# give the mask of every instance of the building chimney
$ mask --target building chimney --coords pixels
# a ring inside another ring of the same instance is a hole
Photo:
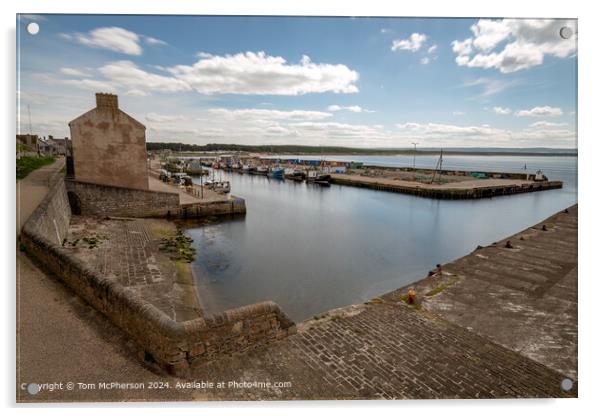
[[[108,93],[96,93],[96,105],[98,109],[102,109],[109,110],[115,113],[118,109],[118,99],[117,95]]]

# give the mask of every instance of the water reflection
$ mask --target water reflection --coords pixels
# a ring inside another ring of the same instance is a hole
[[[365,300],[421,278],[438,263],[443,263],[465,255],[479,245],[489,244],[537,222],[577,202],[576,158],[537,158],[534,162],[551,178],[565,181],[565,189],[475,201],[443,201],[336,185],[326,188],[310,184],[270,179],[266,177],[224,173],[224,178],[232,182],[233,193],[246,199],[247,216],[207,224],[187,231],[194,241],[198,257],[193,264],[203,308],[210,314],[234,307],[265,300],[274,300],[297,322],[329,309]],[[520,168],[524,158],[496,157],[490,161],[494,168],[481,170],[512,170]],[[448,161],[472,169],[490,158],[462,156]],[[428,165],[428,160],[417,159],[417,166]],[[388,164],[398,161],[389,159]]]

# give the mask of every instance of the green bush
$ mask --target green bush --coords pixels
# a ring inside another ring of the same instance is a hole
[[[46,157],[21,157],[16,160],[16,176],[17,180],[23,179],[29,175],[33,171],[43,166],[51,164],[55,161],[55,157],[48,156]]]

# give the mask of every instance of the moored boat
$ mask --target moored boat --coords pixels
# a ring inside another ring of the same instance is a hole
[[[270,169],[269,176],[275,178],[283,178],[284,174],[284,169],[282,168],[276,167]]]

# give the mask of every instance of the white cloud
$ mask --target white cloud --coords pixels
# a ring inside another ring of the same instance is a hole
[[[88,71],[80,69],[67,67],[59,68],[59,72],[64,75],[70,76],[81,77],[85,77],[91,75]]]
[[[396,124],[397,128],[403,131],[409,130],[414,133],[418,132],[426,136],[447,137],[445,138],[458,137],[482,137],[498,135],[499,136],[507,136],[511,133],[502,129],[497,129],[484,126],[461,126],[436,123],[428,123],[424,124],[414,123],[406,123],[402,124]]]
[[[85,34],[83,33],[63,34],[62,37],[74,40],[84,45],[93,47],[102,48],[125,54],[140,56],[143,51],[140,45],[140,35],[125,29],[117,27],[101,27],[93,30]]]
[[[556,123],[544,121],[539,121],[531,124],[530,127],[535,128],[548,128],[563,127],[569,125],[566,123]]]
[[[425,57],[421,58],[420,62],[421,64],[425,65],[429,64],[430,60],[428,57]]]
[[[479,95],[480,98],[487,98],[502,92],[506,90],[521,84],[521,81],[517,79],[513,79],[509,80],[505,79],[500,79],[483,77],[463,83],[460,87],[472,87],[479,86],[484,87],[482,91]]]
[[[462,116],[466,114],[465,112],[461,111],[453,111],[452,115],[453,114],[455,116]]]
[[[569,147],[574,145],[576,137],[574,129],[560,129],[555,126],[545,126],[541,125],[536,128],[530,128],[519,130],[514,130],[492,127],[486,123],[480,126],[463,126],[435,123],[417,123],[409,122],[395,125],[400,133],[397,140],[419,140],[424,144],[428,146],[471,146],[486,147],[490,146],[511,147],[535,147],[539,146],[554,147]]]
[[[48,95],[40,93],[34,92],[36,93],[32,93],[16,90],[18,100],[23,102],[28,103],[40,105],[44,105],[48,103],[51,99]]]
[[[167,42],[161,40],[153,37],[147,36],[143,36],[144,39],[147,44],[157,46],[166,46],[167,44]]]
[[[291,134],[291,130],[279,125],[274,125],[265,129],[266,134],[281,135],[287,135]]]
[[[151,92],[155,91],[162,92],[178,92],[191,90],[190,85],[184,81],[173,77],[155,74],[147,72],[136,66],[132,61],[120,61],[112,62],[99,68],[99,72],[113,85],[144,92]]]
[[[148,113],[145,117],[146,120],[152,122],[157,122],[161,123],[166,122],[171,122],[185,120],[185,117],[181,115],[165,115],[154,113]]]
[[[576,53],[576,36],[570,39],[563,39],[559,33],[562,27],[570,27],[576,33],[576,21],[572,20],[550,19],[509,19],[497,20],[481,19],[470,28],[474,36],[463,41],[452,41],[452,50],[457,54],[456,61],[459,66],[463,66],[483,68],[494,68],[503,73],[510,73],[525,69],[542,64],[546,55],[562,58],[568,57]],[[496,47],[501,50],[495,51]]]
[[[453,52],[457,54],[456,62],[460,65],[464,62],[468,60],[468,56],[472,51],[472,38],[468,38],[463,41],[455,40],[451,43]]]
[[[366,125],[340,123],[332,122],[301,122],[299,123],[292,123],[288,125],[293,128],[301,135],[318,138],[340,138],[345,137],[370,138],[383,137],[383,135],[378,128]]]
[[[331,112],[336,112],[344,110],[357,113],[365,112],[368,113],[372,113],[375,111],[366,109],[356,105],[350,106],[331,105],[327,107],[327,110]]]
[[[516,112],[515,115],[519,117],[540,117],[555,116],[559,116],[563,114],[562,110],[557,107],[544,106],[540,106],[527,110],[521,110]]]
[[[304,56],[298,64],[289,64],[284,58],[277,56],[270,56],[263,52],[246,52],[233,55],[200,57],[199,61],[192,65],[180,65],[169,68],[174,77],[182,81],[200,93],[205,94],[227,94],[301,95],[309,93],[333,92],[338,93],[354,93],[359,91],[355,84],[360,75],[343,64],[331,64],[313,63],[308,56]]]
[[[115,87],[111,84],[107,82],[98,80],[88,79],[62,79],[56,80],[57,79],[50,81],[54,83],[57,82],[64,85],[75,87],[80,89],[92,91],[97,92],[117,92]]]
[[[496,106],[497,107],[493,107],[493,111],[497,114],[503,115],[507,115],[511,113],[513,111],[509,108],[508,108]]]
[[[207,110],[213,115],[220,116],[230,119],[264,120],[320,120],[331,117],[331,113],[316,111],[296,110],[288,111],[261,109],[235,109],[215,108]]]
[[[402,50],[408,50],[412,52],[415,52],[419,50],[425,42],[427,38],[426,34],[412,33],[408,39],[404,39],[394,40],[391,47],[391,51]]]
[[[431,54],[435,53],[438,48],[438,45],[432,45],[432,46],[428,48],[427,53],[429,54]]]
[[[511,30],[508,24],[503,20],[496,21],[485,19],[481,19],[475,24],[471,26],[471,31],[473,32],[474,36],[472,43],[476,48],[482,50],[480,51],[488,52],[500,42],[505,39],[511,34]]]
[[[159,39],[144,35],[141,35],[123,28],[117,27],[103,27],[94,29],[87,33],[65,33],[59,34],[62,38],[75,41],[79,43],[87,46],[111,50],[112,51],[130,55],[138,56],[142,55],[143,51],[141,44],[141,40],[150,45],[167,45],[167,43]]]
[[[149,92],[140,90],[138,89],[132,89],[127,91],[126,91],[125,95],[127,96],[131,96],[140,97],[149,96],[150,94]]]
[[[359,74],[341,64],[313,64],[308,56],[304,56],[299,64],[287,64],[282,57],[271,57],[262,52],[257,53],[247,52],[243,54],[220,56],[207,55],[192,66],[181,65],[168,68],[160,67],[159,70],[168,74],[162,75],[149,72],[130,61],[126,60],[110,62],[97,70],[105,78],[98,80],[82,80],[86,86],[94,83],[110,85],[111,89],[124,88],[128,94],[141,96],[156,92],[178,92],[195,90],[202,94],[244,94],[297,95],[328,92],[343,93],[353,93],[358,91],[355,83],[359,78]],[[62,75],[81,76],[85,74],[70,69],[61,71]],[[70,79],[58,81],[76,86],[79,80]]]
[[[393,32],[392,29],[386,28],[381,28],[380,31],[381,34],[388,34]]]

